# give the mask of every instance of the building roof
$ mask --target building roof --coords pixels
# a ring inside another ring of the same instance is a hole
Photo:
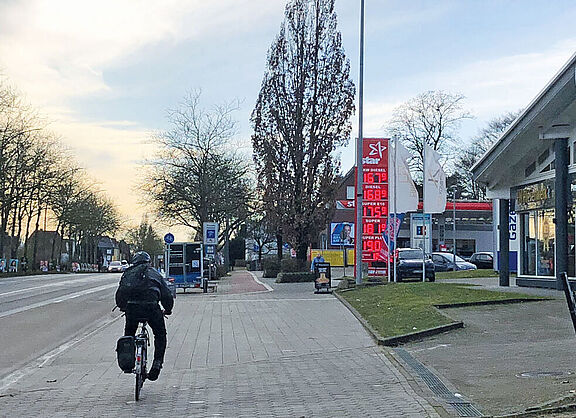
[[[575,81],[576,59],[576,53],[571,58],[524,110],[519,116],[508,128],[501,137],[481,158],[471,169],[477,181],[487,186],[489,197],[509,198],[510,187],[522,182],[529,183],[537,180],[538,174],[530,176],[526,174],[526,169],[538,159],[551,145],[550,141],[539,140],[539,132],[556,124],[571,123],[573,128],[576,126],[576,86]]]

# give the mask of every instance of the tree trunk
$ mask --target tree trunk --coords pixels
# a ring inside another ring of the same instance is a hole
[[[282,249],[283,243],[283,237],[281,231],[280,231],[276,233],[277,252],[278,261],[281,261],[283,257],[283,247]]]
[[[37,255],[38,243],[39,228],[40,222],[41,213],[42,209],[41,205],[39,205],[37,215],[35,229],[35,236],[34,240],[33,247],[32,269],[37,269],[38,267]]]

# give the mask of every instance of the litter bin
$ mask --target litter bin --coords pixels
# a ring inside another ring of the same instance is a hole
[[[331,268],[330,263],[326,262],[317,262],[314,267],[315,279],[315,293],[319,293],[321,291],[331,292]]]

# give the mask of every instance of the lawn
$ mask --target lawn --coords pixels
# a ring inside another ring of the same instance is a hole
[[[532,299],[543,299],[536,297],[517,293],[489,291],[468,285],[448,283],[407,283],[389,284],[381,286],[368,287],[340,293],[383,338],[406,334],[448,324],[453,321],[441,313],[434,305],[441,304],[463,303],[523,298]]]

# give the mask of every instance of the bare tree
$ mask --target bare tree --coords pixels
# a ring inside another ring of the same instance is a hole
[[[264,207],[269,217],[274,223],[279,234],[283,234],[296,250],[298,260],[306,260],[308,246],[325,225],[333,205],[332,201],[339,165],[333,154],[336,148],[347,143],[351,130],[350,118],[353,113],[355,88],[349,74],[349,62],[344,54],[334,6],[334,0],[292,0],[286,5],[285,18],[278,35],[269,50],[266,70],[257,102],[252,114],[254,159],[257,168],[259,184],[264,193]]]
[[[181,106],[169,112],[168,118],[171,125],[171,129],[158,135],[153,139],[162,148],[156,158],[148,163],[148,169],[141,187],[147,199],[151,203],[160,219],[171,225],[182,225],[192,228],[197,234],[201,234],[204,222],[217,222],[228,227],[223,230],[222,241],[238,229],[247,216],[252,195],[250,180],[250,167],[241,155],[233,151],[231,140],[237,132],[237,122],[231,117],[238,108],[238,102],[233,102],[215,106],[208,110],[200,107],[200,92],[195,92],[186,96]]]
[[[520,114],[522,110],[512,112],[507,112],[490,120],[480,131],[469,146],[462,149],[457,155],[455,165],[454,182],[460,191],[460,195],[469,199],[480,200],[487,198],[485,194],[486,190],[484,186],[475,181],[472,174],[471,168],[483,155],[502,135],[510,125]]]
[[[163,244],[159,234],[154,229],[151,223],[150,224],[146,215],[137,227],[129,230],[128,231],[126,241],[138,251],[145,251],[152,255],[161,254],[163,250]]]
[[[463,109],[462,104],[465,98],[462,94],[454,94],[442,91],[427,91],[399,106],[394,110],[392,119],[386,127],[392,137],[400,139],[411,152],[414,158],[411,162],[412,168],[416,173],[416,177],[421,177],[422,173],[423,144],[426,143],[439,152],[446,153],[458,141],[457,130],[463,120],[471,118],[471,114]]]

